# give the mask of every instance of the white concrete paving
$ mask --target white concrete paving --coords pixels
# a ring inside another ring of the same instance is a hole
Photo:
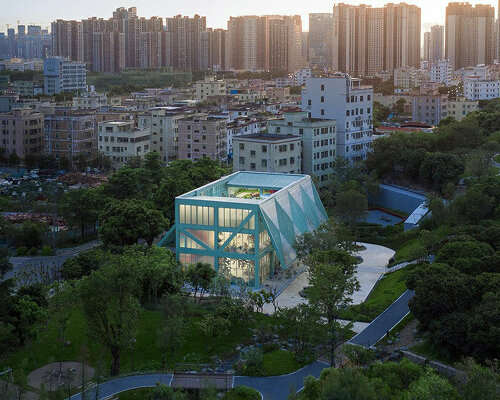
[[[363,262],[358,265],[357,272],[357,278],[360,284],[360,290],[353,293],[353,304],[359,304],[366,299],[380,277],[385,273],[387,264],[390,258],[394,256],[395,251],[386,247],[365,243],[358,243],[366,248],[356,254],[363,258]],[[285,308],[293,307],[299,304],[308,302],[307,300],[300,296],[299,292],[309,284],[306,270],[296,277],[294,281],[289,284],[278,297],[278,306]],[[369,324],[355,322],[354,332],[358,332]],[[264,313],[271,314],[274,310],[272,304],[267,304],[264,308]]]

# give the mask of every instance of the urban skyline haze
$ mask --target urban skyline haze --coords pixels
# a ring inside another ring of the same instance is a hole
[[[179,14],[191,16],[196,13],[207,17],[207,26],[227,29],[227,22],[230,16],[247,15],[266,15],[273,14],[292,15],[299,14],[302,18],[303,30],[308,31],[308,13],[332,12],[333,5],[340,3],[324,0],[312,0],[305,2],[298,0],[275,0],[271,2],[263,0],[255,0],[251,2],[239,0],[214,0],[208,1],[188,0],[172,5],[160,0],[136,1],[113,0],[109,1],[91,0],[71,4],[66,0],[47,0],[43,2],[36,0],[26,0],[22,2],[9,2],[5,0],[0,0],[0,32],[6,32],[6,23],[12,27],[16,26],[19,19],[21,25],[35,24],[44,27],[50,27],[50,23],[58,18],[66,20],[88,18],[93,16],[107,18],[111,15],[113,9],[120,7],[137,7],[139,15],[147,17],[152,16],[166,17]],[[422,10],[422,31],[428,30],[432,24],[444,24],[446,5],[452,1],[446,0],[414,0],[405,2],[419,6]],[[381,6],[391,1],[385,0],[353,0],[344,2],[351,5],[366,4],[373,6]],[[488,4],[497,8],[498,0],[469,0],[470,4]]]

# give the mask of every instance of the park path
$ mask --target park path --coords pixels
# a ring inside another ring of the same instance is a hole
[[[290,374],[278,376],[262,377],[235,376],[233,380],[233,387],[242,385],[254,388],[262,394],[264,400],[286,400],[289,393],[292,388],[296,391],[303,387],[303,381],[306,376],[311,375],[318,377],[322,370],[330,365],[320,361],[316,361]],[[155,387],[157,383],[164,384],[170,386],[173,378],[173,374],[150,374],[123,377],[104,382],[99,385],[99,391],[97,399],[101,400],[129,390],[148,387]],[[80,392],[68,398],[71,400],[83,400]],[[88,393],[88,398],[95,399],[96,387],[94,387]]]
[[[349,343],[368,347],[372,347],[381,339],[410,312],[408,303],[414,295],[413,290],[406,290],[401,296],[368,325],[365,329],[352,338]]]

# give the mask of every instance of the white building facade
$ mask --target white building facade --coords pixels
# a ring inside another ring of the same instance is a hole
[[[470,76],[465,79],[464,84],[464,95],[467,100],[488,100],[500,97],[500,80],[489,80],[482,78],[478,76]]]
[[[47,95],[59,94],[65,92],[86,91],[86,65],[82,62],[75,62],[59,57],[55,57],[44,60],[44,93]]]
[[[370,150],[373,139],[373,87],[361,85],[361,79],[352,78],[347,74],[337,74],[330,77],[320,78],[311,78],[307,80],[306,88],[302,92],[302,110],[308,113],[310,118],[336,120],[336,156],[345,158],[352,162],[364,160]]]

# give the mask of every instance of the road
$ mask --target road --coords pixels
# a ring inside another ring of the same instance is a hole
[[[233,382],[233,387],[241,385],[251,387],[259,391],[263,396],[263,400],[286,400],[291,388],[297,391],[303,387],[303,381],[306,376],[311,375],[318,377],[322,370],[328,367],[329,365],[320,361],[316,361],[290,374],[270,377],[257,377],[235,376]],[[155,387],[157,383],[161,383],[170,386],[173,376],[172,374],[151,374],[147,375],[138,375],[119,378],[108,381],[100,384],[98,398],[99,400],[104,399],[129,390],[147,387]],[[72,396],[70,400],[82,400],[81,393]],[[92,388],[90,398],[95,399],[95,388]]]
[[[13,269],[6,273],[4,279],[12,278],[27,265],[39,266],[39,264],[52,269],[60,269],[61,265],[68,259],[76,256],[81,252],[88,250],[100,245],[99,241],[95,240],[76,247],[56,250],[56,255],[52,256],[18,257],[10,257],[10,261],[13,265]]]
[[[406,290],[400,297],[375,319],[361,332],[352,338],[349,342],[350,343],[367,347],[370,347],[376,344],[382,338],[409,313],[408,301],[414,296],[414,292],[410,290]]]

